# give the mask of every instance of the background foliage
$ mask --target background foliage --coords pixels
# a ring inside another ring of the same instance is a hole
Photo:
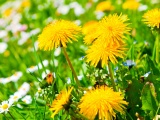
[[[61,0],[25,0],[29,4],[22,5],[22,1],[8,1],[0,0],[0,12],[1,10],[0,19],[0,42],[5,42],[8,46],[4,52],[0,54],[0,78],[6,78],[11,75],[20,70],[23,74],[19,80],[15,82],[11,82],[4,84],[0,82],[0,101],[8,100],[7,99],[18,90],[22,83],[26,82],[30,84],[30,89],[27,94],[32,96],[32,102],[29,104],[24,103],[21,99],[18,101],[9,109],[10,113],[4,114],[0,114],[0,119],[24,119],[28,120],[35,119],[50,119],[51,113],[48,106],[45,104],[50,104],[55,97],[55,94],[59,93],[62,89],[70,84],[76,87],[75,83],[74,83],[72,74],[62,52],[57,53],[57,49],[49,52],[38,50],[36,42],[38,36],[46,25],[52,21],[58,19],[63,19],[75,21],[82,26],[87,22],[93,20],[98,20],[95,12],[96,10],[96,6],[103,0],[88,0],[65,0],[63,4],[68,5],[74,2],[78,3],[84,10],[83,14],[76,15],[73,8],[70,9],[67,14],[58,13],[56,3],[60,4]],[[160,96],[160,91],[159,87],[160,83],[160,62],[157,63],[154,56],[157,50],[154,50],[154,46],[157,35],[148,26],[143,23],[142,18],[143,14],[148,10],[160,7],[160,2],[154,3],[148,0],[141,0],[140,3],[148,7],[144,10],[135,10],[123,9],[122,4],[126,1],[122,0],[112,0],[111,2],[115,9],[110,11],[104,11],[104,15],[107,15],[115,13],[119,14],[122,13],[128,15],[130,26],[132,29],[131,35],[127,35],[127,45],[128,49],[126,58],[122,60],[119,60],[118,64],[112,66],[114,70],[116,84],[118,88],[124,91],[126,101],[129,102],[126,113],[126,119],[134,120],[138,118],[148,120],[155,118],[156,115],[160,114],[159,108]],[[97,69],[92,67],[85,63],[84,56],[88,46],[84,45],[83,40],[83,35],[77,40],[79,41],[72,44],[68,43],[67,52],[80,79],[81,86],[87,89],[87,87],[94,86],[97,75]],[[44,94],[40,97],[35,97],[39,87],[40,81],[43,81],[42,73],[48,70],[55,74],[55,84],[50,87],[43,86],[47,94]],[[43,67],[35,72],[28,72],[27,68],[38,65],[39,62]],[[62,114],[61,112],[54,118],[62,120],[68,118],[67,114]],[[104,68],[100,76],[105,76],[104,79],[109,79],[108,75],[107,68]],[[44,67],[41,63],[45,60],[48,60],[48,65]],[[5,12],[9,8],[11,8],[11,13],[7,16]],[[78,102],[81,96],[73,93]],[[20,30],[19,26],[26,26],[26,30]],[[20,40],[26,40],[23,44],[19,44]],[[116,119],[122,119],[120,114]],[[6,35],[2,35],[2,31],[5,32]],[[36,28],[37,32],[33,32]],[[22,107],[18,107],[19,103]],[[55,54],[59,54],[56,57]],[[48,92],[52,90],[52,93]],[[14,15],[12,16],[12,11]]]

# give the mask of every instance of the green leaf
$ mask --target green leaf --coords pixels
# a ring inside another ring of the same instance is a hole
[[[156,113],[156,111],[158,107],[156,104],[155,98],[154,98],[152,94],[153,90],[150,89],[153,89],[153,84],[148,82],[144,85],[144,87],[143,88],[141,97],[142,101],[142,109],[147,112],[149,112],[150,118],[152,118],[153,120],[153,118]]]
[[[129,81],[128,89],[127,87],[126,92],[127,102],[129,102],[128,109],[128,113],[134,118],[132,119],[136,119],[135,114],[136,112],[140,113],[142,112],[140,108],[141,106],[141,102],[140,98],[141,94],[140,92],[142,88],[142,83],[136,79],[132,79],[130,83]],[[128,119],[130,119],[129,117]]]

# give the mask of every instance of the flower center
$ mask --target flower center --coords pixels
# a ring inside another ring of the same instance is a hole
[[[14,96],[13,98],[15,101],[18,97],[19,96]]]
[[[15,73],[14,76],[18,76],[18,73]]]
[[[2,107],[4,110],[8,108],[9,107],[8,104],[4,104]]]
[[[36,67],[34,66],[29,67],[32,69]]]
[[[110,26],[108,26],[108,30],[112,32],[113,30],[114,29]]]

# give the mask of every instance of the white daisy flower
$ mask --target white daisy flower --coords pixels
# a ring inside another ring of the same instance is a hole
[[[17,102],[21,97],[22,99],[22,96],[20,92],[16,92],[12,95],[10,95],[9,101],[12,103]]]
[[[44,92],[43,89],[42,90],[39,86],[37,93],[36,91],[35,97],[37,97],[42,96]]]
[[[26,69],[28,70],[25,71],[33,73],[34,72],[38,70],[38,67],[36,66],[32,66]]]
[[[4,53],[6,50],[8,46],[8,44],[4,42],[0,42],[0,53]]]
[[[79,15],[84,14],[85,11],[83,7],[82,9],[82,7],[79,3],[75,2],[73,2],[69,4],[70,8],[74,9],[74,12],[76,16],[81,16]]]
[[[0,33],[0,38],[3,38],[7,36],[8,32],[5,30],[1,30]]]
[[[44,67],[48,66],[48,62],[49,64],[48,60],[46,60],[42,61],[42,62],[44,66]],[[41,63],[38,64],[38,65],[41,70],[43,68]]]
[[[69,12],[70,8],[68,5],[61,5],[57,8],[57,12],[63,15],[65,15]]]
[[[58,65],[58,60],[56,59],[54,59],[54,64],[56,68]]]
[[[20,79],[23,74],[21,71],[19,71],[17,72],[10,77],[11,81],[16,82]]]
[[[32,99],[30,95],[26,95],[23,99],[22,97],[22,101],[26,103],[27,104],[31,104],[32,103]]]
[[[29,83],[25,82],[24,82],[18,90],[19,93],[23,96],[25,96],[30,89],[30,87]]]
[[[140,7],[139,5],[138,11],[144,11],[148,9],[148,6],[146,5],[140,4]]]
[[[61,52],[61,47],[57,47],[59,48],[56,48],[54,52],[54,56],[59,56]]]
[[[5,84],[11,82],[11,81],[10,77],[6,78],[0,78],[0,83]]]
[[[11,107],[12,103],[11,103],[8,101],[3,101],[0,106],[0,113],[7,113],[8,112],[10,107]]]
[[[96,11],[95,14],[97,19],[99,20],[100,19],[105,15],[104,12],[100,11]]]

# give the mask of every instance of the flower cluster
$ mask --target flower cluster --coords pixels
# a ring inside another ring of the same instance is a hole
[[[28,72],[32,73],[38,70],[38,69],[42,69],[43,68],[44,65],[44,67],[48,66],[49,63],[48,60],[43,60],[41,65],[41,63],[37,63],[39,64],[35,66],[29,66],[31,67],[27,68],[26,72]],[[43,66],[42,65],[43,63]]]
[[[108,61],[110,61],[113,63],[117,63],[117,57],[123,58],[126,49],[125,48],[125,43],[124,39],[126,39],[125,35],[128,34],[129,34],[130,28],[128,27],[128,23],[124,23],[129,20],[128,19],[126,15],[122,15],[122,14],[118,16],[117,14],[113,14],[105,17],[101,20],[99,22],[96,26],[94,30],[94,34],[92,31],[92,33],[88,32],[85,37],[84,39],[85,43],[92,43],[92,44],[86,52],[87,53],[86,58],[87,58],[87,62],[90,62],[92,66],[97,66],[98,63],[101,63],[102,68],[103,66],[108,64]]]
[[[80,109],[79,113],[83,115],[87,118],[92,120],[93,119],[98,115],[99,119],[106,120],[104,119],[111,120],[112,120],[113,117],[116,117],[116,113],[115,111],[122,113],[124,113],[125,105],[129,105],[128,104],[124,99],[121,92],[115,92],[110,88],[104,85],[100,86],[97,86],[99,87],[89,89],[82,97],[78,106],[79,110]],[[73,88],[70,88],[68,91],[66,90],[61,91],[52,103],[51,107],[50,108],[51,111],[54,111],[51,117],[54,117],[60,110],[65,109],[63,110],[68,110],[72,101],[70,101],[71,92]],[[69,107],[66,107],[67,106]]]
[[[21,71],[18,71],[16,72],[12,75],[8,77],[4,78],[0,78],[0,83],[6,84],[7,83],[12,82],[10,81],[15,82],[16,82],[20,79],[23,74]]]
[[[6,113],[10,110],[9,109],[13,104],[14,103],[18,101],[18,100],[22,98],[22,102],[23,100],[26,104],[30,104],[32,100],[31,97],[25,96],[28,92],[30,90],[30,86],[29,83],[25,82],[20,86],[21,87],[17,90],[19,91],[17,91],[12,95],[9,96],[11,97],[7,100],[2,102],[0,106],[0,113]]]

